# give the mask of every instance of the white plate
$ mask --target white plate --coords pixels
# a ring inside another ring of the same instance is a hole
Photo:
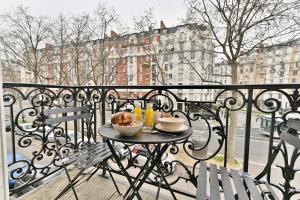
[[[155,128],[161,131],[173,133],[182,132],[188,130],[189,127],[185,125],[180,126],[178,129],[174,130],[166,129],[162,127],[161,126],[159,123],[155,125]]]

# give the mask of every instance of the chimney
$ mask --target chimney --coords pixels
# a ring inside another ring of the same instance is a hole
[[[160,24],[160,29],[165,29],[166,27],[163,21],[161,19]]]
[[[111,32],[111,38],[119,37],[118,36],[118,34],[116,32],[112,31]]]

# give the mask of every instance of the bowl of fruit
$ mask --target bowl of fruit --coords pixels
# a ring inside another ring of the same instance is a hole
[[[132,136],[139,132],[143,125],[143,123],[139,121],[134,120],[134,118],[132,115],[132,113],[126,112],[119,112],[112,116],[111,121],[113,128],[118,131],[121,135],[126,136]]]

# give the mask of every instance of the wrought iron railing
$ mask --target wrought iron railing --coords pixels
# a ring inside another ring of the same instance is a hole
[[[268,155],[265,159],[267,163],[273,150],[274,142],[274,133],[280,133],[284,127],[279,125],[276,119],[281,118],[283,122],[291,115],[300,117],[299,108],[300,104],[299,85],[216,85],[161,86],[66,86],[31,84],[3,83],[4,98],[9,159],[9,173],[10,181],[19,183],[14,185],[9,189],[12,195],[31,186],[37,185],[44,179],[61,169],[60,161],[55,150],[53,138],[54,134],[60,139],[62,153],[67,153],[69,148],[78,148],[85,139],[86,131],[81,121],[67,122],[61,125],[63,131],[57,133],[52,133],[44,123],[43,110],[55,107],[79,106],[89,104],[94,108],[93,119],[93,134],[98,140],[102,140],[97,134],[97,128],[108,120],[111,114],[120,110],[133,109],[135,103],[140,103],[143,109],[147,103],[152,102],[155,110],[170,113],[174,116],[185,118],[188,125],[193,127],[193,136],[188,140],[172,144],[166,159],[162,161],[166,176],[175,192],[193,197],[192,191],[179,189],[180,182],[184,181],[193,186],[197,185],[198,166],[200,161],[213,159],[217,154],[224,155],[222,159],[223,165],[227,165],[228,138],[230,127],[230,117],[235,112],[245,112],[245,119],[238,119],[238,127],[242,121],[246,123],[242,129],[244,141],[243,154],[241,161],[243,170],[248,173],[249,169],[251,144],[253,113],[268,114],[270,119]],[[286,197],[299,193],[296,189],[300,187],[299,182],[292,185],[297,171],[295,167],[299,153],[291,153],[285,144],[281,151],[283,158],[282,172],[283,182],[271,183],[272,170],[268,170],[266,174],[267,180]],[[133,152],[131,144],[125,144],[124,149],[120,153],[127,168],[133,167],[138,168],[142,163],[142,155]],[[150,184],[158,185],[154,171],[152,176],[146,181]],[[199,95],[205,90],[214,90],[214,96],[207,98],[205,94]],[[182,90],[181,94],[189,94],[192,88],[193,95],[186,95],[195,99],[190,99],[177,94],[178,89]],[[115,173],[121,173],[111,160],[111,167]],[[280,111],[281,115],[277,115]]]

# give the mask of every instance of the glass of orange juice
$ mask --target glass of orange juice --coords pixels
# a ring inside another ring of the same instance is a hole
[[[137,103],[136,105],[135,103],[135,107],[134,112],[136,116],[136,120],[142,122],[143,121],[143,117],[142,112],[141,105]]]
[[[152,129],[154,124],[154,117],[153,104],[149,103],[148,105],[147,103],[147,108],[145,114],[145,126],[148,128]]]

